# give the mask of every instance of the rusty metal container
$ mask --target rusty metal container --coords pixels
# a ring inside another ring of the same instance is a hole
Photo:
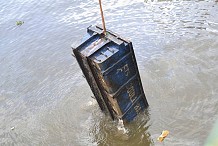
[[[139,113],[145,109],[148,105],[143,89],[134,53],[132,43],[126,39],[123,38],[112,32],[107,30],[107,34],[103,36],[103,28],[96,26],[90,26],[87,30],[87,34],[84,41],[77,48],[73,48],[73,52],[94,95],[102,111],[109,113],[113,119],[121,119],[128,122],[132,121]]]

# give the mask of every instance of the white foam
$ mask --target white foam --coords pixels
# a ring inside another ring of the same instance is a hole
[[[117,127],[119,131],[120,131],[124,134],[128,133],[128,130],[124,127],[123,120],[119,119]]]

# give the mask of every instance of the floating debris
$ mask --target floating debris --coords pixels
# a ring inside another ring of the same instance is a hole
[[[161,142],[169,135],[169,131],[168,130],[164,130],[164,132],[163,130],[160,136],[159,136],[157,140],[160,142]]]
[[[16,21],[16,25],[19,26],[23,25],[24,23],[24,21]]]
[[[11,130],[14,130],[15,128],[16,127],[11,127]]]

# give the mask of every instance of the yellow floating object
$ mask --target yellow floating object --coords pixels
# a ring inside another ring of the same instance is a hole
[[[157,140],[161,142],[168,136],[169,132],[168,130],[164,130],[164,132],[163,130],[160,136],[159,136]]]

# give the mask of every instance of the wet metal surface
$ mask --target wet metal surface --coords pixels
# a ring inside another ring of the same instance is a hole
[[[71,43],[79,44],[87,27],[92,24],[101,24],[98,1],[66,0],[62,1],[52,0],[38,1],[30,0],[1,0],[0,5],[0,121],[0,145],[86,145],[94,146],[113,145],[127,145],[131,146],[140,145],[149,145],[162,146],[156,140],[162,130],[169,130],[170,134],[165,140],[165,145],[170,146],[199,146],[203,145],[209,132],[218,116],[218,14],[218,4],[215,0],[201,1],[175,1],[111,0],[103,1],[103,7],[105,16],[106,26],[115,32],[130,39],[133,43],[140,74],[147,99],[150,106],[148,113],[144,113],[126,128],[128,132],[124,134],[118,130],[117,123],[113,122],[102,114],[94,99],[90,98],[91,92],[76,62],[71,55]],[[16,21],[24,21],[21,26],[16,26]]]
[[[148,104],[143,90],[141,81],[131,41],[124,39],[113,32],[107,29],[107,35],[103,35],[104,32],[102,28],[98,26],[93,25],[87,28],[87,35],[90,35],[90,37],[75,48],[73,47],[73,52],[84,75],[87,80],[92,91],[101,109],[106,113],[110,113],[112,119],[115,120],[122,119],[123,121],[130,122],[139,114],[144,111]]]

